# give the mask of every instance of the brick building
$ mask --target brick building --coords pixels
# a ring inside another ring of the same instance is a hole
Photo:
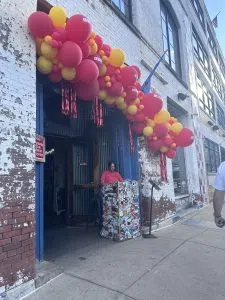
[[[44,129],[40,124],[39,107],[40,99],[50,97],[51,92],[45,93],[46,87],[36,75],[36,50],[27,28],[27,20],[30,14],[38,9],[47,12],[52,5],[61,5],[65,7],[69,15],[80,13],[86,15],[94,25],[95,31],[104,37],[105,41],[113,46],[122,48],[126,53],[127,64],[137,64],[141,68],[143,82],[164,51],[169,48],[165,61],[161,63],[152,81],[152,86],[161,96],[167,109],[185,125],[193,129],[196,137],[195,143],[187,149],[180,149],[174,162],[167,160],[168,183],[161,182],[159,162],[159,157],[151,154],[147,151],[142,140],[138,140],[137,151],[140,168],[140,181],[142,197],[145,205],[150,196],[151,185],[150,180],[155,181],[162,188],[154,194],[154,227],[164,226],[175,221],[193,204],[192,199],[194,194],[202,196],[205,202],[209,201],[208,191],[211,192],[211,184],[220,160],[224,160],[225,143],[224,142],[224,104],[224,60],[207,12],[204,2],[199,0],[154,0],[150,1],[138,0],[125,1],[103,0],[72,1],[66,0],[48,2],[32,0],[25,3],[3,0],[0,4],[1,17],[0,24],[0,144],[0,293],[9,293],[13,290],[26,291],[34,288],[35,262],[45,258],[43,241],[44,237],[44,182],[41,174],[46,171],[43,164],[35,163],[35,142],[36,132],[48,136],[57,127],[47,119]],[[49,149],[57,146],[49,141]],[[63,129],[57,128],[58,135]]]

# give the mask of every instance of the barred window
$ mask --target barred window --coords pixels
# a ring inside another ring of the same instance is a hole
[[[162,29],[163,45],[164,51],[168,50],[166,54],[165,53],[165,58],[166,62],[170,65],[171,68],[179,74],[181,73],[180,68],[179,44],[178,37],[178,29],[174,21],[174,19],[171,15],[169,10],[161,1],[161,25]]]
[[[224,77],[225,77],[225,67],[222,56],[219,54],[218,57],[220,69]]]
[[[200,106],[204,112],[214,119],[215,119],[215,112],[213,99],[212,95],[208,90],[199,77],[197,77],[197,81],[198,97]]]
[[[199,2],[199,0],[191,0],[191,2],[197,15],[200,22],[203,28],[204,28],[204,15],[203,11]]]
[[[210,75],[209,70],[209,60],[208,55],[203,46],[194,28],[193,29],[193,40],[194,52],[195,56],[199,62],[205,72],[208,76]]]
[[[208,172],[217,172],[217,169],[220,164],[220,155],[219,148],[218,144],[217,144],[206,138],[205,137],[204,144],[204,148],[206,167]]]
[[[221,86],[221,82],[218,74],[214,67],[212,65],[212,79],[213,85],[216,90],[221,98],[222,100],[223,98],[222,90]]]
[[[217,48],[216,43],[214,39],[211,31],[208,25],[207,24],[208,39],[208,41],[213,52],[216,58],[217,58]]]
[[[218,103],[217,104],[217,115],[218,123],[224,130],[225,128],[225,115],[224,111]]]
[[[132,21],[132,5],[131,0],[105,0],[113,4],[116,8],[117,9],[130,21]]]

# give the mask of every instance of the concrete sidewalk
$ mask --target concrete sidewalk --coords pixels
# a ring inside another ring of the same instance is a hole
[[[64,268],[64,273],[25,298],[27,300],[58,300],[109,300],[113,299],[122,300],[153,300],[157,299],[176,300],[188,299],[192,300],[207,299],[212,300],[225,299],[225,229],[216,228],[213,222],[212,213],[212,207],[208,206],[173,226],[156,232],[157,239],[139,239],[121,243],[107,242],[97,243],[83,249],[77,250],[75,254],[63,256],[57,263]]]

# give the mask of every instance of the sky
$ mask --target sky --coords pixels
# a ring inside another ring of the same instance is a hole
[[[208,10],[209,14],[212,20],[220,11],[220,13],[218,17],[218,28],[215,29],[216,34],[221,48],[223,52],[223,56],[225,57],[225,0],[205,0],[205,4]]]

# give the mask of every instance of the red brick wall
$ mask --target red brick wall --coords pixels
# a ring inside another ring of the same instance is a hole
[[[30,210],[22,205],[10,202],[9,205],[0,209],[0,286],[9,286],[14,284],[19,281],[25,282],[34,277],[35,253],[35,220],[33,211]]]

